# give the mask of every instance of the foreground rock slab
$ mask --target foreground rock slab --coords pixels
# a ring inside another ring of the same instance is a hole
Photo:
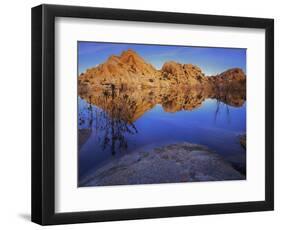
[[[132,153],[111,161],[106,164],[81,181],[80,186],[96,186],[119,185],[147,184],[164,183],[189,182],[208,181],[237,180],[244,180],[245,176],[233,168],[232,165],[227,162],[217,154],[212,152],[202,145],[192,144],[185,142],[182,143],[172,144],[154,149],[150,151],[140,151]]]

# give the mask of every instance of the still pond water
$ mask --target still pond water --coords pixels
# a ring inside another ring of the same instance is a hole
[[[223,95],[217,96],[211,95],[205,95],[201,92],[182,94],[178,92],[169,93],[165,92],[155,92],[155,90],[150,91],[118,92],[98,92],[87,99],[78,98],[79,118],[78,122],[79,136],[79,151],[78,155],[79,181],[109,161],[134,151],[143,151],[166,145],[171,143],[188,142],[204,145],[220,155],[237,169],[244,174],[246,169],[246,154],[239,141],[239,135],[246,133],[246,102],[244,97],[240,95]]]

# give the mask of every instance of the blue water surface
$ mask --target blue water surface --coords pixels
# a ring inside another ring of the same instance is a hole
[[[90,106],[84,99],[79,98],[79,116],[83,116],[89,119],[94,118],[92,122],[87,124],[91,130],[89,137],[80,148],[78,155],[79,162],[78,166],[79,170],[79,180],[85,177],[99,167],[112,159],[137,150],[147,150],[172,143],[187,142],[205,145],[211,150],[220,155],[236,167],[245,170],[246,164],[246,152],[241,146],[239,140],[239,135],[246,133],[246,102],[240,107],[234,107],[225,104],[214,99],[206,99],[199,108],[191,110],[184,110],[176,112],[165,112],[161,105],[157,104],[153,108],[146,112],[133,123],[129,125],[129,131],[124,131],[121,135],[123,146],[119,146],[120,144],[115,137],[108,138],[112,132],[110,124],[105,129],[96,127],[95,118],[96,115],[103,112],[102,109],[96,106]],[[85,128],[85,123],[79,125],[79,128]],[[104,119],[111,119],[105,116]],[[91,109],[89,113],[89,105]],[[115,139],[117,143],[113,143]]]

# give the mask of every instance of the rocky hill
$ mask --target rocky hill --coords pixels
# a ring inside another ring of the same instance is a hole
[[[234,90],[238,90],[245,89],[246,85],[246,77],[244,73],[241,69],[237,68],[233,68],[221,73],[221,74],[215,76],[209,77],[209,79],[213,85],[214,86],[219,89],[225,89],[231,87],[233,91]]]
[[[243,71],[238,68],[231,69],[215,76],[206,76],[199,67],[191,64],[182,64],[172,61],[166,62],[160,70],[155,69],[152,65],[148,63],[133,50],[130,49],[125,51],[119,56],[114,55],[109,57],[106,62],[90,69],[80,75],[78,80],[79,86],[79,93],[82,93],[99,88],[118,89],[130,89],[134,88],[139,89],[155,87],[159,88],[168,87],[195,88],[201,88],[209,90],[215,89],[236,88],[245,88],[246,77]]]
[[[84,73],[79,76],[79,86],[88,85],[96,87],[109,87],[122,88],[146,86],[154,86],[156,81],[160,82],[159,81],[160,76],[160,72],[155,69],[151,64],[145,62],[137,53],[130,49],[125,51],[119,56],[110,56],[105,63],[101,64],[96,67],[89,69]]]

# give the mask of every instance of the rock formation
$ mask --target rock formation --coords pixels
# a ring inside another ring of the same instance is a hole
[[[201,88],[206,90],[237,89],[245,88],[246,77],[243,71],[238,68],[231,69],[215,76],[206,76],[199,67],[191,64],[182,64],[172,61],[166,62],[160,70],[156,70],[152,65],[148,63],[133,50],[130,49],[125,51],[119,56],[110,56],[106,62],[90,69],[80,75],[78,80],[79,90],[79,94],[91,90],[95,90],[99,88],[116,89],[124,89],[133,88],[137,89],[150,88],[178,87],[185,88]]]
[[[159,82],[160,72],[155,69],[152,65],[145,62],[137,53],[130,49],[125,51],[119,56],[110,56],[106,62],[88,70],[80,75],[79,80],[79,87],[82,88],[89,85],[95,88],[105,87],[109,88],[112,87],[121,89],[125,89],[129,87],[140,88],[140,87],[151,86],[151,87],[155,85],[156,81]]]
[[[94,105],[104,110],[109,118],[113,118],[123,122],[122,125],[133,124],[138,118],[158,104],[167,112],[175,112],[183,110],[192,110],[201,106],[205,99],[211,98],[235,107],[239,107],[243,105],[246,99],[246,79],[245,75],[241,69],[236,68],[228,70],[218,75],[206,77],[200,68],[191,64],[182,64],[171,61],[164,64],[161,70],[157,70],[151,65],[145,62],[138,54],[131,50],[123,52],[120,56],[110,56],[106,62],[88,70],[79,76],[79,96],[91,105]],[[86,138],[89,134],[86,129],[83,136]],[[83,116],[79,115],[79,122],[83,122]],[[83,143],[83,137],[80,142]]]
[[[244,180],[245,176],[232,167],[233,166],[222,158],[218,154],[214,153],[204,146],[185,142],[182,142],[156,148],[150,151],[137,151],[112,160],[89,175],[80,182],[80,186],[97,186],[139,184],[167,183],[184,182],[209,181],[232,180]]]
[[[241,69],[237,68],[232,68],[234,69],[230,69],[218,75],[209,77],[209,80],[214,88],[220,90],[229,90],[227,89],[234,90],[246,90],[246,77],[244,73]]]
[[[204,74],[200,68],[194,65],[190,64],[183,64],[177,63],[173,61],[169,61],[171,62],[166,62],[163,66],[161,70],[161,74],[163,79],[166,79],[170,81],[170,84],[175,85],[183,85],[191,87],[196,86],[206,86],[208,82],[208,78],[206,78]]]

